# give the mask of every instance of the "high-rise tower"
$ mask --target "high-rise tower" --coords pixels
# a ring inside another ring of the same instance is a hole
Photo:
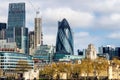
[[[0,41],[2,39],[6,39],[6,23],[0,23]]]
[[[24,54],[25,52],[28,56],[29,54],[29,42],[28,38],[29,40],[28,36],[29,38],[28,32],[28,28],[24,27],[21,28],[22,34],[22,41],[20,42],[22,42],[21,46]]]
[[[10,3],[9,6],[8,20],[7,33],[6,32],[7,36],[6,34],[8,41],[15,41],[17,43],[17,47],[20,48],[21,48],[21,33],[22,35],[21,27],[25,27],[25,3]]]
[[[62,21],[58,23],[58,30],[57,34],[56,47],[56,53],[65,54],[73,55],[74,51],[73,46],[73,35],[70,27],[66,19],[63,19]]]
[[[36,46],[38,45],[42,45],[42,24],[41,26],[42,22],[42,19],[40,18],[35,18],[35,22],[34,33],[34,48],[38,47]]]

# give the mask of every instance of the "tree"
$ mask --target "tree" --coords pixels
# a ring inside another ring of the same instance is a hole
[[[83,59],[85,60],[82,60],[81,65],[82,68],[81,72],[87,74],[87,78],[89,75],[89,73],[92,73],[94,69],[93,62],[91,59],[87,58]]]
[[[116,57],[114,57],[112,61],[113,64],[118,65],[120,66],[120,60]]]
[[[52,65],[54,65],[52,64],[50,65],[46,65],[42,71],[42,75],[46,75],[44,76],[50,78],[48,79],[53,79],[53,75],[55,74],[55,70]]]
[[[72,74],[73,70],[72,63],[67,63],[65,69],[66,69],[67,77],[68,79],[72,79]]]
[[[0,77],[3,76],[3,71],[0,67]]]
[[[108,69],[108,65],[109,67],[108,60],[104,58],[97,58],[94,62],[94,69],[96,73],[95,74],[97,73],[98,79],[99,77],[101,72],[106,71],[107,73]]]
[[[16,67],[16,71],[20,73],[23,73],[29,70],[30,69],[32,69],[32,65],[31,67],[26,60],[19,60]]]
[[[73,73],[74,78],[80,79],[79,78],[80,73],[81,75],[81,65],[76,63],[72,65],[73,67],[72,73]]]

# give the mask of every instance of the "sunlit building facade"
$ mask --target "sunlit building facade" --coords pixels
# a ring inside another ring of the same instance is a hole
[[[0,52],[0,68],[5,72],[12,72],[10,71],[14,72],[17,68],[17,65],[19,60],[23,60],[28,62],[28,64],[31,68],[32,70],[34,67],[34,63],[32,59],[32,56],[29,56],[25,54],[13,52]],[[26,65],[26,64],[25,63],[25,65]]]
[[[37,48],[37,46],[42,45],[42,19],[40,18],[35,18],[35,22],[34,33],[34,47]]]
[[[89,44],[87,49],[86,50],[86,58],[88,58],[92,60],[95,60],[97,57],[97,53],[95,48],[93,44]]]
[[[16,42],[7,42],[7,40],[0,40],[0,52],[19,52],[19,50],[17,50]]]

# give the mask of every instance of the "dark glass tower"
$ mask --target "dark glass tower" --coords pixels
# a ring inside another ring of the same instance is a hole
[[[63,19],[62,21],[58,23],[58,30],[56,44],[56,53],[63,54],[73,55],[74,52],[73,47],[73,37],[71,29],[66,19]]]
[[[6,23],[0,23],[0,39],[6,39]]]
[[[25,3],[10,3],[9,6],[8,21],[7,31],[7,35],[6,35],[8,40],[11,41],[15,41],[17,44],[18,48],[21,48],[21,27],[25,27]]]

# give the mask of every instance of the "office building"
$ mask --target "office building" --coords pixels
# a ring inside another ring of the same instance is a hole
[[[78,49],[78,51],[77,49],[78,55],[83,55],[83,51],[82,51]]]
[[[5,73],[10,72],[11,73],[15,73],[18,67],[19,68],[18,66],[17,68],[18,62],[18,61],[23,60],[28,62],[28,64],[31,68],[32,70],[34,67],[34,63],[32,59],[32,56],[28,56],[28,55],[14,52],[0,52],[0,67]],[[27,65],[26,63],[25,65]],[[25,66],[24,65],[24,67],[25,67]]]
[[[29,34],[29,48],[34,48],[34,31],[30,31]]]
[[[24,53],[26,54],[29,55],[29,42],[28,38],[29,40],[28,35],[28,28],[24,27],[21,28],[22,34],[22,46],[21,44],[23,52]]]
[[[14,43],[14,40],[17,44],[17,47],[20,48],[21,48],[21,27],[25,27],[25,3],[10,3],[9,5],[8,20],[7,33],[6,32],[7,39],[9,42],[13,41]]]
[[[6,39],[6,23],[0,23],[0,39],[3,39],[1,40]]]
[[[29,55],[33,55],[34,51],[34,31],[30,31],[29,34]]]
[[[16,42],[7,42],[7,40],[0,40],[0,52],[19,52],[18,48],[17,50]]]
[[[115,47],[115,51],[114,56],[119,57],[120,57],[120,47]]]
[[[22,47],[21,48],[22,42],[22,30],[21,32],[22,28],[23,27],[14,27],[13,30],[14,28],[13,35],[14,33],[13,42],[15,41],[17,45],[17,46],[20,50]]]
[[[37,46],[42,45],[42,19],[40,18],[35,18],[35,22],[34,33],[34,47],[37,48]]]
[[[92,60],[95,60],[97,57],[97,53],[95,48],[93,44],[89,44],[87,49],[86,50],[86,58],[88,58]]]
[[[109,60],[110,60],[114,57],[112,56],[115,56],[115,48],[109,45],[105,46],[103,46],[99,47],[99,54],[105,55],[105,57]],[[117,49],[116,48],[116,50],[117,50]]]
[[[41,60],[45,62],[52,62],[53,56],[55,52],[55,47],[51,45],[42,45],[38,47],[37,47],[36,51],[34,53],[33,58],[37,60]]]
[[[66,19],[63,19],[62,21],[58,23],[58,29],[56,43],[56,54],[59,53],[60,54],[64,54],[73,55],[74,51],[74,49],[73,44],[74,46],[73,41],[73,35],[70,27]]]

